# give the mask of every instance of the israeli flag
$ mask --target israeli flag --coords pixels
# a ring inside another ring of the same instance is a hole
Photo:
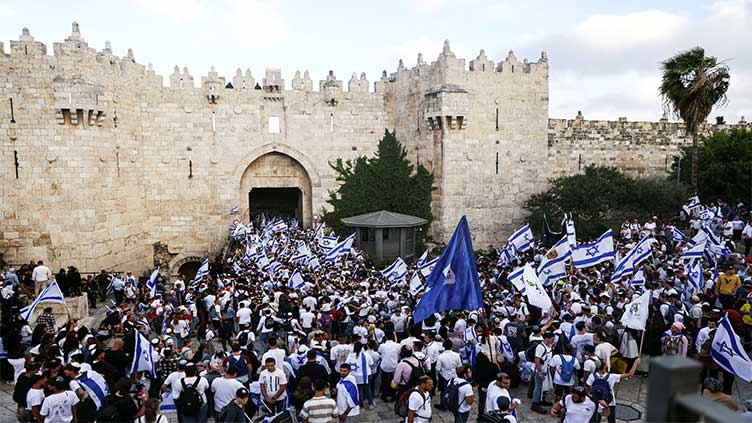
[[[326,255],[323,260],[325,262],[334,262],[338,257],[347,255],[349,253],[355,238],[355,232],[344,240],[332,248]]]
[[[306,264],[309,269],[313,271],[318,271],[322,268],[317,257],[313,256],[312,256],[310,257],[309,257]]]
[[[233,205],[229,210],[227,214],[227,216],[230,216],[240,214],[240,206],[238,205]]]
[[[428,277],[435,267],[439,259],[439,257],[438,257],[426,262],[419,266],[419,271],[424,277]]]
[[[704,283],[704,277],[702,263],[703,262],[699,259],[692,261],[689,266],[688,271],[688,280],[692,288],[693,295],[703,289]]]
[[[658,242],[653,238],[648,236],[644,236],[637,245],[628,252],[617,264],[611,278],[611,282],[615,282],[621,279],[622,277],[632,273],[640,264],[652,255],[652,243]]]
[[[519,257],[513,246],[506,244],[499,253],[499,258],[496,266],[502,267],[507,266],[511,266],[515,260],[517,260]]]
[[[140,332],[136,332],[137,334],[135,347],[133,357],[133,363],[131,369],[131,374],[140,371],[149,371],[154,379],[156,377],[154,357],[155,353],[151,344]]]
[[[274,232],[280,232],[285,231],[288,229],[287,225],[283,220],[279,219],[270,225],[269,230],[273,231]]]
[[[703,256],[706,246],[706,241],[697,244],[689,248],[683,253],[681,258],[687,260],[701,260]]]
[[[635,272],[631,279],[629,283],[631,287],[632,286],[644,286],[646,282],[645,276],[643,267],[636,271],[638,272]]]
[[[338,241],[338,237],[334,236],[326,236],[321,238],[318,242],[319,247],[322,251],[327,252],[335,246],[337,245]]]
[[[417,262],[417,266],[420,267],[425,263],[428,258],[428,254],[429,252],[427,248],[422,255],[420,257]]]
[[[672,227],[672,238],[674,242],[680,242],[685,240],[686,239],[686,235],[681,232],[677,227]]]
[[[530,304],[540,308],[545,311],[549,310],[553,305],[542,283],[538,277],[530,263],[526,263],[523,267],[517,269],[508,276],[508,280],[515,286],[519,292],[527,297]]]
[[[407,273],[407,266],[405,262],[399,257],[393,262],[393,264],[381,271],[381,274],[389,280],[390,282],[395,283],[404,279]]]
[[[566,235],[550,249],[542,259],[537,272],[544,286],[548,286],[553,282],[566,276],[566,260],[571,258],[571,251]]]
[[[301,273],[300,270],[296,269],[292,274],[289,279],[288,283],[288,287],[298,290],[304,287],[306,283],[303,278]]]
[[[516,251],[521,252],[526,251],[531,248],[534,240],[532,232],[528,223],[526,225],[519,229],[510,236],[507,242],[514,247]]]
[[[577,268],[584,268],[596,265],[608,261],[613,260],[614,256],[612,231],[610,229],[600,236],[594,243],[588,244],[572,249],[572,253],[573,265]]]
[[[270,264],[270,262],[268,258],[264,252],[262,251],[258,257],[256,261],[256,264],[259,269],[264,271],[268,269]]]
[[[574,249],[577,245],[576,234],[574,222],[571,218],[566,220],[565,226],[566,228],[566,234],[567,238],[570,248]]]
[[[238,223],[235,228],[232,235],[235,240],[240,240],[244,238],[245,238],[247,231],[246,226],[241,223]]]
[[[193,281],[193,285],[198,283],[205,277],[209,274],[209,260],[207,257],[202,263],[199,268]]]
[[[88,394],[95,404],[96,409],[100,409],[105,399],[110,393],[108,385],[102,375],[92,370],[93,371],[82,372],[79,377],[75,379]]]
[[[409,291],[411,295],[415,296],[424,291],[425,290],[425,286],[420,279],[419,272],[415,272],[411,277],[409,287]]]
[[[682,206],[682,210],[684,211],[687,216],[691,216],[692,211],[693,211],[701,206],[700,200],[698,195],[696,194],[689,198],[688,202]]]
[[[725,370],[739,377],[747,382],[752,382],[752,362],[747,354],[742,347],[741,341],[739,337],[734,331],[726,315],[720,322],[711,346],[711,355],[716,363]]]
[[[166,390],[168,391],[162,393],[161,397],[161,401],[159,411],[163,414],[167,414],[176,413],[176,406],[173,399],[171,394],[171,390]]]
[[[715,213],[708,208],[704,208],[701,212],[700,211],[699,218],[704,221],[709,221],[711,220],[715,217]]]
[[[20,313],[24,320],[29,321],[34,311],[39,304],[43,302],[48,302],[61,304],[65,304],[64,297],[56,281],[54,281],[38,295],[31,304],[21,309]]]
[[[277,274],[283,267],[282,263],[279,262],[275,260],[275,261],[269,264],[268,271],[269,273],[272,278],[276,278]]]
[[[159,273],[160,268],[158,266],[152,273],[149,278],[146,285],[150,290],[150,295],[152,298],[156,296],[157,290],[157,280]]]

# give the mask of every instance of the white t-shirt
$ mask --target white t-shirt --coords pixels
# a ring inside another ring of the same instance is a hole
[[[196,376],[193,377],[186,377],[175,381],[172,386],[173,396],[174,399],[178,399],[180,395],[183,390],[183,382],[187,388],[196,383]],[[196,388],[203,402],[206,403],[206,391],[209,387],[208,381],[204,378],[199,376],[200,379]]]
[[[599,375],[597,376],[600,378],[608,377],[608,381],[613,399],[609,404],[611,406],[615,406],[616,404],[615,389],[614,391],[615,384],[619,382],[621,378],[621,375],[608,373],[607,376]],[[591,387],[595,379],[595,375],[591,374],[586,381],[586,385]]]
[[[593,334],[587,332],[583,334],[575,334],[570,340],[570,345],[576,349],[576,356],[580,362],[583,360],[583,354],[585,345],[594,345]]]
[[[380,345],[378,351],[381,357],[381,361],[380,366],[383,371],[387,373],[391,373],[394,372],[399,361],[400,345],[395,342],[390,340],[385,343]]]
[[[467,404],[467,398],[473,396],[474,394],[471,384],[467,383],[465,385],[460,387],[458,390],[459,399],[460,403],[458,411],[460,413],[468,412],[471,408],[471,406]],[[452,384],[461,384],[467,381],[463,379],[458,377],[451,381]]]
[[[572,400],[572,395],[568,395],[559,402],[566,408],[566,413],[563,423],[575,423],[588,422],[596,411],[596,405],[593,401],[586,397],[582,403],[577,403]],[[603,411],[603,406],[597,405],[599,413]]]
[[[301,326],[305,329],[310,329],[312,326],[313,321],[315,318],[315,314],[307,311],[304,312],[300,314],[300,318]]]
[[[492,381],[489,385],[487,389],[487,396],[485,409],[486,413],[498,410],[497,400],[501,397],[505,397],[509,399],[511,404],[518,403],[516,404],[521,404],[520,400],[516,398],[512,399],[507,389],[497,386],[496,381]]]
[[[214,409],[218,412],[220,411],[235,398],[237,389],[243,387],[242,383],[235,379],[229,379],[222,377],[214,380],[211,385],[211,390],[214,394]]]
[[[169,374],[162,384],[170,386],[172,398],[177,398],[178,395],[176,390],[176,386],[179,382],[179,380],[185,377],[185,372],[181,371],[176,371]]]
[[[40,414],[45,417],[45,423],[70,423],[73,419],[72,407],[80,402],[77,395],[71,391],[64,391],[57,394],[53,394],[45,398],[40,409]]]
[[[536,346],[535,351],[535,357],[539,358],[541,362],[541,366],[545,365],[552,357],[552,348],[547,346],[542,342]]]
[[[580,367],[579,362],[570,355],[562,354],[558,354],[553,356],[549,362],[549,366],[554,368],[554,383],[558,385],[567,386],[573,386],[577,378],[577,371]],[[572,373],[571,379],[568,382],[561,379],[561,374],[563,366],[562,357],[564,361],[568,363],[573,360],[573,366],[574,370]]]
[[[595,346],[595,355],[600,359],[602,363],[605,362],[607,370],[610,371],[611,367],[611,363],[610,359],[612,350],[615,350],[614,346],[607,342],[604,342]]]
[[[241,308],[237,311],[236,316],[238,319],[238,323],[239,325],[250,324],[251,322],[251,318],[252,312],[249,308],[245,307],[244,307],[242,308]]]
[[[43,389],[33,389],[33,388],[28,391],[26,398],[27,404],[26,410],[31,410],[33,406],[41,405],[45,397]]]
[[[430,392],[426,392],[422,394],[418,391],[413,391],[410,395],[408,401],[408,409],[415,412],[413,423],[429,423],[432,415]],[[408,421],[406,416],[405,421],[406,423]]]
[[[265,370],[260,374],[259,383],[264,386],[269,397],[273,397],[279,389],[281,385],[286,385],[288,382],[284,372],[277,367],[273,373]],[[277,399],[277,401],[281,401],[285,399],[287,394],[284,389]]]
[[[37,265],[33,270],[32,274],[32,278],[35,282],[39,282],[48,281],[52,275],[51,270],[47,267],[43,265]]]

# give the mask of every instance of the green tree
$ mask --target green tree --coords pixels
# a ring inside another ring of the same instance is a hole
[[[698,192],[701,200],[705,203],[719,199],[726,201],[734,201],[741,200],[747,205],[752,204],[752,130],[739,128],[715,133],[709,136],[701,136],[698,150],[699,164],[698,182],[700,188]],[[685,169],[689,165],[692,155],[692,146],[682,148],[680,158],[674,162],[672,171],[675,178],[680,169]],[[678,174],[682,181],[689,182],[689,176],[686,172]]]
[[[663,99],[665,108],[685,122],[687,135],[692,137],[691,185],[694,190],[698,191],[699,156],[698,128],[706,119],[716,104],[724,105],[727,101],[726,94],[730,81],[729,69],[725,64],[719,63],[715,57],[705,55],[704,49],[697,47],[677,54],[662,63],[663,73],[662,80],[659,91]]]
[[[615,229],[626,219],[638,218],[643,220],[654,214],[665,219],[675,215],[680,209],[687,196],[686,186],[669,178],[656,178],[634,179],[613,168],[605,167],[587,166],[583,173],[558,178],[552,182],[547,191],[532,195],[525,206],[530,213],[529,221],[534,229],[538,229],[543,217],[544,211],[548,213],[550,224],[553,226],[563,218],[564,213],[571,214],[576,223],[578,239],[583,240],[595,238],[610,228]]]
[[[330,191],[328,201],[333,210],[323,213],[323,220],[338,233],[343,234],[353,231],[341,223],[341,219],[348,217],[381,210],[386,210],[420,217],[427,220],[428,224],[416,233],[416,240],[419,246],[425,242],[426,230],[433,218],[431,210],[431,193],[433,189],[433,175],[421,165],[413,166],[407,158],[406,151],[393,132],[385,131],[384,137],[380,140],[376,154],[371,158],[362,156],[352,160],[338,159],[330,164],[340,185],[337,191]]]

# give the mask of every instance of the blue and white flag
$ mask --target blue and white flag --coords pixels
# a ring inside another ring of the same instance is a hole
[[[534,269],[530,263],[526,263],[523,267],[517,269],[508,276],[508,280],[515,286],[520,293],[528,298],[528,302],[532,305],[541,308],[544,312],[549,310],[552,306],[552,302]]]
[[[233,205],[229,210],[227,214],[227,216],[230,216],[240,214],[240,206],[238,205]]]
[[[321,269],[321,266],[317,257],[311,255],[308,259],[306,264],[309,269],[313,271],[317,271]]]
[[[424,264],[428,258],[429,249],[426,249],[417,262],[417,266],[420,267]]]
[[[550,249],[542,259],[537,272],[544,286],[548,286],[553,282],[566,276],[566,262],[571,256],[571,250],[566,235]]]
[[[235,228],[232,234],[233,238],[237,241],[242,239],[246,237],[247,230],[246,226],[241,223],[238,223],[235,227]]]
[[[688,270],[688,282],[690,283],[692,294],[695,294],[703,289],[704,283],[704,273],[701,259],[697,259],[692,261],[689,265]]]
[[[740,338],[734,331],[726,315],[720,322],[712,342],[711,349],[711,354],[715,362],[725,370],[748,382],[752,382],[752,362],[742,346]]]
[[[152,298],[156,296],[157,290],[157,280],[159,273],[160,268],[158,266],[152,273],[149,278],[146,285],[150,290],[150,295]]]
[[[701,260],[703,256],[706,246],[707,240],[702,242],[698,243],[691,247],[686,249],[681,258],[687,260]]]
[[[414,272],[410,280],[409,291],[411,295],[415,296],[424,291],[425,286],[421,280],[418,272]]]
[[[407,274],[407,266],[405,262],[399,257],[389,266],[380,272],[388,280],[393,283],[399,282],[405,278]]]
[[[306,283],[303,278],[300,270],[296,269],[292,274],[289,279],[288,283],[288,287],[298,290],[302,289]]]
[[[516,251],[520,252],[524,252],[531,248],[534,241],[533,235],[531,230],[529,224],[527,224],[519,229],[510,236],[507,242],[514,247]]]
[[[140,371],[149,371],[154,379],[156,377],[154,357],[155,353],[151,343],[140,332],[136,332],[137,334],[133,357],[133,361],[131,369],[131,374]]]
[[[327,252],[335,246],[337,245],[338,241],[338,237],[334,236],[326,236],[319,239],[318,243],[319,247],[322,251]]]
[[[593,243],[580,246],[572,249],[572,255],[573,265],[578,268],[584,268],[596,265],[608,261],[613,260],[614,256],[612,231],[609,229]]]
[[[110,393],[109,387],[103,376],[94,370],[90,371],[81,372],[79,376],[75,380],[88,394],[95,404],[96,408],[100,409],[105,399]]]
[[[709,208],[704,208],[699,214],[699,218],[704,221],[710,221],[715,217],[715,213]]]
[[[265,252],[262,251],[258,256],[256,260],[256,265],[260,270],[265,271],[269,268],[270,264],[270,262],[268,258],[265,253]]]
[[[506,244],[499,252],[499,258],[496,266],[502,267],[511,266],[515,260],[519,259],[517,252],[511,244]]]
[[[629,282],[630,286],[644,286],[646,282],[645,276],[643,267],[642,269],[641,267],[640,269],[636,271],[632,277]]]
[[[428,277],[430,274],[434,269],[438,261],[439,257],[437,257],[433,259],[426,262],[419,266],[419,271],[424,277]]]
[[[477,310],[483,306],[481,290],[476,262],[472,245],[472,240],[466,217],[463,216],[448,244],[440,256],[432,273],[427,277],[427,285],[429,289],[421,298],[415,309],[413,322],[418,323],[437,312],[442,312],[448,310]]]
[[[209,274],[209,260],[207,257],[202,263],[197,271],[196,275],[192,283],[195,284],[199,283],[201,280]]]
[[[270,263],[268,267],[268,273],[269,273],[271,277],[276,279],[278,272],[283,269],[283,264],[278,261],[274,260],[276,261]]]
[[[274,232],[279,232],[286,231],[288,228],[286,223],[281,219],[279,219],[271,224],[268,229]]]
[[[52,303],[65,304],[64,297],[56,281],[53,281],[50,285],[45,288],[34,300],[31,304],[21,309],[20,313],[23,319],[29,322],[34,311],[39,304],[43,302],[48,302]]]
[[[355,237],[355,232],[344,240],[333,247],[326,255],[323,260],[325,262],[334,262],[338,257],[345,256],[349,253],[352,247]]]
[[[686,239],[686,235],[681,232],[677,227],[673,226],[672,229],[672,238],[674,242],[680,242],[685,240]]]
[[[161,401],[159,411],[163,414],[169,414],[176,413],[176,406],[173,399],[171,394],[171,390],[166,390],[168,391],[162,393],[161,397]]]
[[[684,211],[687,216],[691,216],[693,211],[701,206],[700,200],[697,194],[695,194],[689,198],[687,203],[682,206],[682,210]]]
[[[566,236],[571,249],[573,249],[577,247],[576,233],[575,228],[574,222],[571,218],[566,220],[565,226],[566,228]]]
[[[611,277],[611,282],[615,282],[630,274],[643,262],[652,255],[652,244],[658,241],[649,236],[645,236],[617,263]]]

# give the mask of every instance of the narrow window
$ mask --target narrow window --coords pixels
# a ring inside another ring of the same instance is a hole
[[[499,154],[500,153],[496,152],[496,160],[495,167],[496,173],[498,176],[499,172]]]
[[[497,132],[499,129],[499,110],[500,109],[496,108],[496,111],[495,126]]]
[[[330,132],[333,132],[333,113],[330,113]]]
[[[268,119],[268,132],[272,134],[276,134],[280,133],[280,120],[278,116],[270,116]]]

